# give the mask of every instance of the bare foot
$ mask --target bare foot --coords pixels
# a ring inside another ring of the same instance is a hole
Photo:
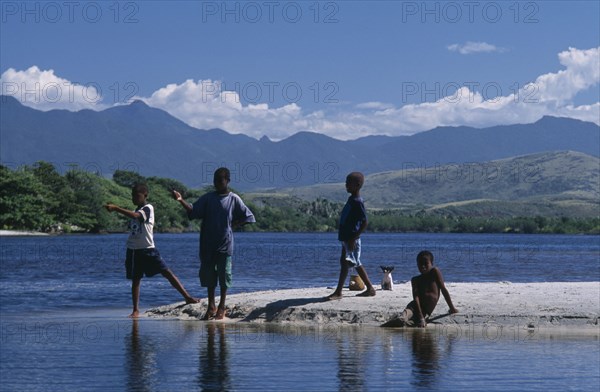
[[[139,311],[135,310],[137,311],[134,311],[127,317],[132,318],[138,318],[139,316]]]
[[[208,320],[213,319],[216,313],[216,308],[212,307],[213,308],[208,308],[206,312],[202,318],[202,320]]]
[[[356,296],[361,297],[371,297],[376,295],[376,292],[374,288],[370,288],[356,295]]]
[[[200,299],[192,297],[187,297],[189,298],[185,298],[185,300],[186,304],[190,304],[199,303],[200,301]]]
[[[341,295],[343,294],[339,294],[335,292],[326,297],[326,299],[330,301],[335,300],[341,300],[343,296]]]
[[[216,314],[215,319],[216,320],[223,320],[223,317],[224,319],[226,313],[226,309],[219,307]]]

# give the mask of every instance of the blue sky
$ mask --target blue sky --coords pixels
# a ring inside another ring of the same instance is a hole
[[[597,1],[475,1],[471,2],[353,1],[268,1],[246,2],[199,1],[89,2],[39,2],[1,1],[0,60],[2,92],[38,109],[100,110],[137,97],[199,128],[219,127],[230,132],[281,139],[301,130],[318,132],[345,140],[373,134],[408,135],[441,125],[466,125],[483,127],[501,124],[533,122],[544,115],[567,116],[600,123],[599,85],[600,7]]]

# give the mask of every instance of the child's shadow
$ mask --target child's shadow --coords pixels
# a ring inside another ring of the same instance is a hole
[[[242,321],[252,321],[264,316],[267,321],[271,321],[277,317],[282,312],[288,308],[291,307],[301,306],[313,303],[328,302],[327,298],[321,297],[315,297],[313,298],[294,298],[275,301],[268,304],[264,307],[256,309],[246,316]]]

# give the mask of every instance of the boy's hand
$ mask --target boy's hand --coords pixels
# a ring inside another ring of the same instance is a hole
[[[418,327],[421,328],[425,328],[427,324],[426,325],[426,320],[423,318],[421,318],[418,324]]]
[[[181,201],[182,199],[182,195],[177,191],[173,189],[171,192],[173,197],[176,201]]]
[[[449,313],[451,314],[455,314],[459,312],[455,307],[453,307],[449,309]]]
[[[114,211],[117,206],[113,204],[108,203],[104,206],[108,212],[110,212]]]

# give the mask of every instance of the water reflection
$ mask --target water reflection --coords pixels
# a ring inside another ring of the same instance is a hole
[[[411,385],[418,389],[429,390],[436,387],[440,378],[440,374],[443,369],[441,362],[449,359],[451,353],[454,340],[453,336],[446,336],[442,340],[435,330],[428,329],[424,330],[420,329],[416,329],[410,331],[410,338],[412,358],[412,366],[411,375],[412,373]],[[443,352],[440,350],[441,340],[446,341],[446,346]]]
[[[339,391],[358,391],[366,389],[365,382],[365,372],[366,364],[364,362],[367,351],[364,336],[360,338],[357,330],[350,330],[343,334],[337,334],[336,340],[338,367],[338,371],[337,375],[339,383]]]
[[[258,389],[273,390],[331,390],[350,391],[373,390],[458,390],[469,384],[473,390],[495,389],[488,386],[490,380],[501,380],[501,384],[494,384],[497,390],[518,390],[518,385],[535,382],[550,388],[549,374],[566,373],[570,375],[553,379],[563,391],[574,375],[598,390],[598,338],[585,337],[573,342],[560,336],[545,339],[516,336],[513,332],[505,338],[492,340],[461,333],[459,328],[395,329],[353,328],[333,325],[322,328],[305,328],[272,324],[260,325],[186,322],[174,321],[132,320],[130,324],[122,324],[125,329],[124,350],[121,345],[116,353],[114,344],[102,346],[86,344],[82,349],[80,358],[90,357],[89,352],[107,350],[102,357],[104,363],[92,362],[95,370],[125,353],[125,360],[106,373],[114,372],[113,379],[108,377],[105,381],[114,385],[125,385],[128,391],[190,390],[217,391]],[[75,374],[75,389],[82,389],[83,383],[97,382],[99,375],[88,367]],[[72,364],[61,357],[51,359],[61,365]],[[524,365],[531,371],[514,376]]]
[[[127,342],[126,346],[127,390],[132,391],[153,391],[158,382],[157,374],[158,370],[156,355],[153,340],[147,337],[141,338],[139,332],[139,321],[133,318],[130,333],[126,338]]]
[[[411,383],[415,388],[429,389],[436,385],[437,377],[439,370],[439,359],[440,355],[438,345],[433,336],[430,332],[426,330],[414,331],[411,335],[410,341],[412,350],[412,379]]]
[[[335,337],[338,367],[337,377],[340,391],[358,391],[370,389],[375,385],[401,385],[404,378],[404,383],[409,383],[414,390],[436,390],[443,384],[444,362],[450,359],[455,337],[450,334],[442,336],[435,330],[429,329],[408,329],[380,335],[376,334],[368,335],[363,330],[344,330]],[[376,363],[384,365],[374,375],[373,370],[377,369]]]
[[[207,342],[202,342],[199,351],[199,367],[198,383],[201,391],[226,391],[232,389],[229,371],[229,363],[225,324],[219,323],[206,323]]]

